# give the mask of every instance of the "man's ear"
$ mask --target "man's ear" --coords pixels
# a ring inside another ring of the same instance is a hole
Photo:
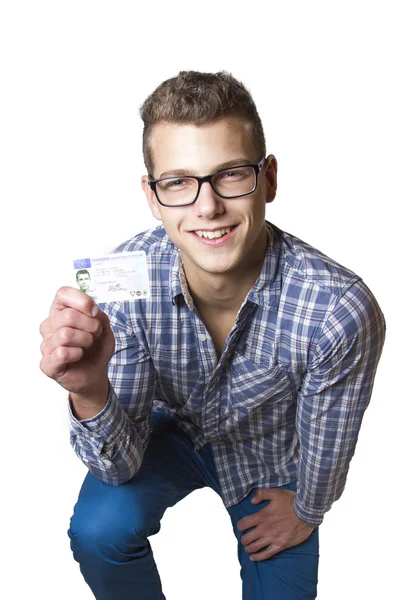
[[[274,155],[271,154],[267,157],[264,169],[265,169],[265,175],[267,182],[267,186],[266,203],[269,203],[273,201],[276,195],[277,187],[277,174],[278,168],[277,161]]]
[[[148,176],[142,176],[141,181],[141,185],[144,192],[146,196],[149,206],[154,218],[161,221],[162,219],[159,208],[159,204],[155,195],[155,194],[148,184],[149,179]]]

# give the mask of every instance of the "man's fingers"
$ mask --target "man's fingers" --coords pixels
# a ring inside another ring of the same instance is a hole
[[[60,346],[73,347],[79,347],[85,349],[91,347],[95,338],[94,334],[67,327],[62,327],[53,334],[45,338],[42,343],[40,348],[43,356],[51,354],[54,350]]]
[[[96,336],[100,334],[103,326],[100,324],[99,313],[97,317],[93,317],[86,315],[74,308],[68,307],[54,313],[47,318],[40,326],[40,332],[43,338],[53,335],[55,332],[62,328],[70,328],[85,331],[93,334]],[[102,318],[105,323],[106,321]]]
[[[260,513],[262,512],[260,510],[252,515],[247,516],[238,521],[237,526],[238,530],[241,531],[241,532],[256,526],[262,522],[263,521],[263,517]]]
[[[261,534],[260,533],[259,528],[256,527],[242,536],[240,540],[244,547],[252,543],[258,539],[259,539]]]
[[[109,318],[106,313],[100,310],[99,311],[95,318],[100,322],[102,329],[106,330],[111,328]]]
[[[50,354],[43,357],[40,363],[40,367],[43,373],[49,377],[56,380],[60,378],[65,372],[68,365],[69,364],[79,361],[82,357],[84,352],[82,348],[60,346]]]
[[[264,560],[266,560],[270,558],[279,552],[280,552],[285,548],[272,544],[270,545],[263,551],[255,553],[250,556],[250,560],[257,562]]]
[[[50,316],[59,311],[61,311],[68,307],[73,308],[89,316],[96,316],[99,310],[98,305],[88,295],[81,291],[71,287],[65,286],[60,288],[57,292],[50,309]]]
[[[246,545],[244,548],[247,553],[255,553],[263,549],[264,549],[271,544],[271,539],[268,537],[263,537],[258,539],[252,543]]]
[[[255,495],[251,500],[252,504],[258,504],[266,500],[273,500],[276,496],[276,491],[280,492],[274,488],[258,488]]]

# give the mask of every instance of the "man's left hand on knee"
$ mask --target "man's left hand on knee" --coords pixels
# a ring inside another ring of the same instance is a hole
[[[312,529],[299,520],[293,510],[293,503],[296,493],[290,490],[275,488],[259,488],[252,500],[252,504],[258,504],[266,500],[270,503],[257,512],[238,521],[238,528],[240,532],[250,530],[242,536],[241,541],[247,553],[251,554],[250,559],[254,561],[260,561],[268,559],[285,549],[303,543],[312,533]]]

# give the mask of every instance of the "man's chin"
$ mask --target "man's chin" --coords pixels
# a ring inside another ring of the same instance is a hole
[[[216,263],[215,261],[193,262],[192,260],[193,267],[207,273],[211,275],[227,275],[235,270],[235,263],[231,261],[222,263]]]

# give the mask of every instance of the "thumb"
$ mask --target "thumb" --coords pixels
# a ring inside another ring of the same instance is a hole
[[[252,499],[251,502],[254,504],[258,504],[263,501],[266,500],[271,500],[275,497],[275,493],[273,489],[269,488],[258,488],[255,495]]]

